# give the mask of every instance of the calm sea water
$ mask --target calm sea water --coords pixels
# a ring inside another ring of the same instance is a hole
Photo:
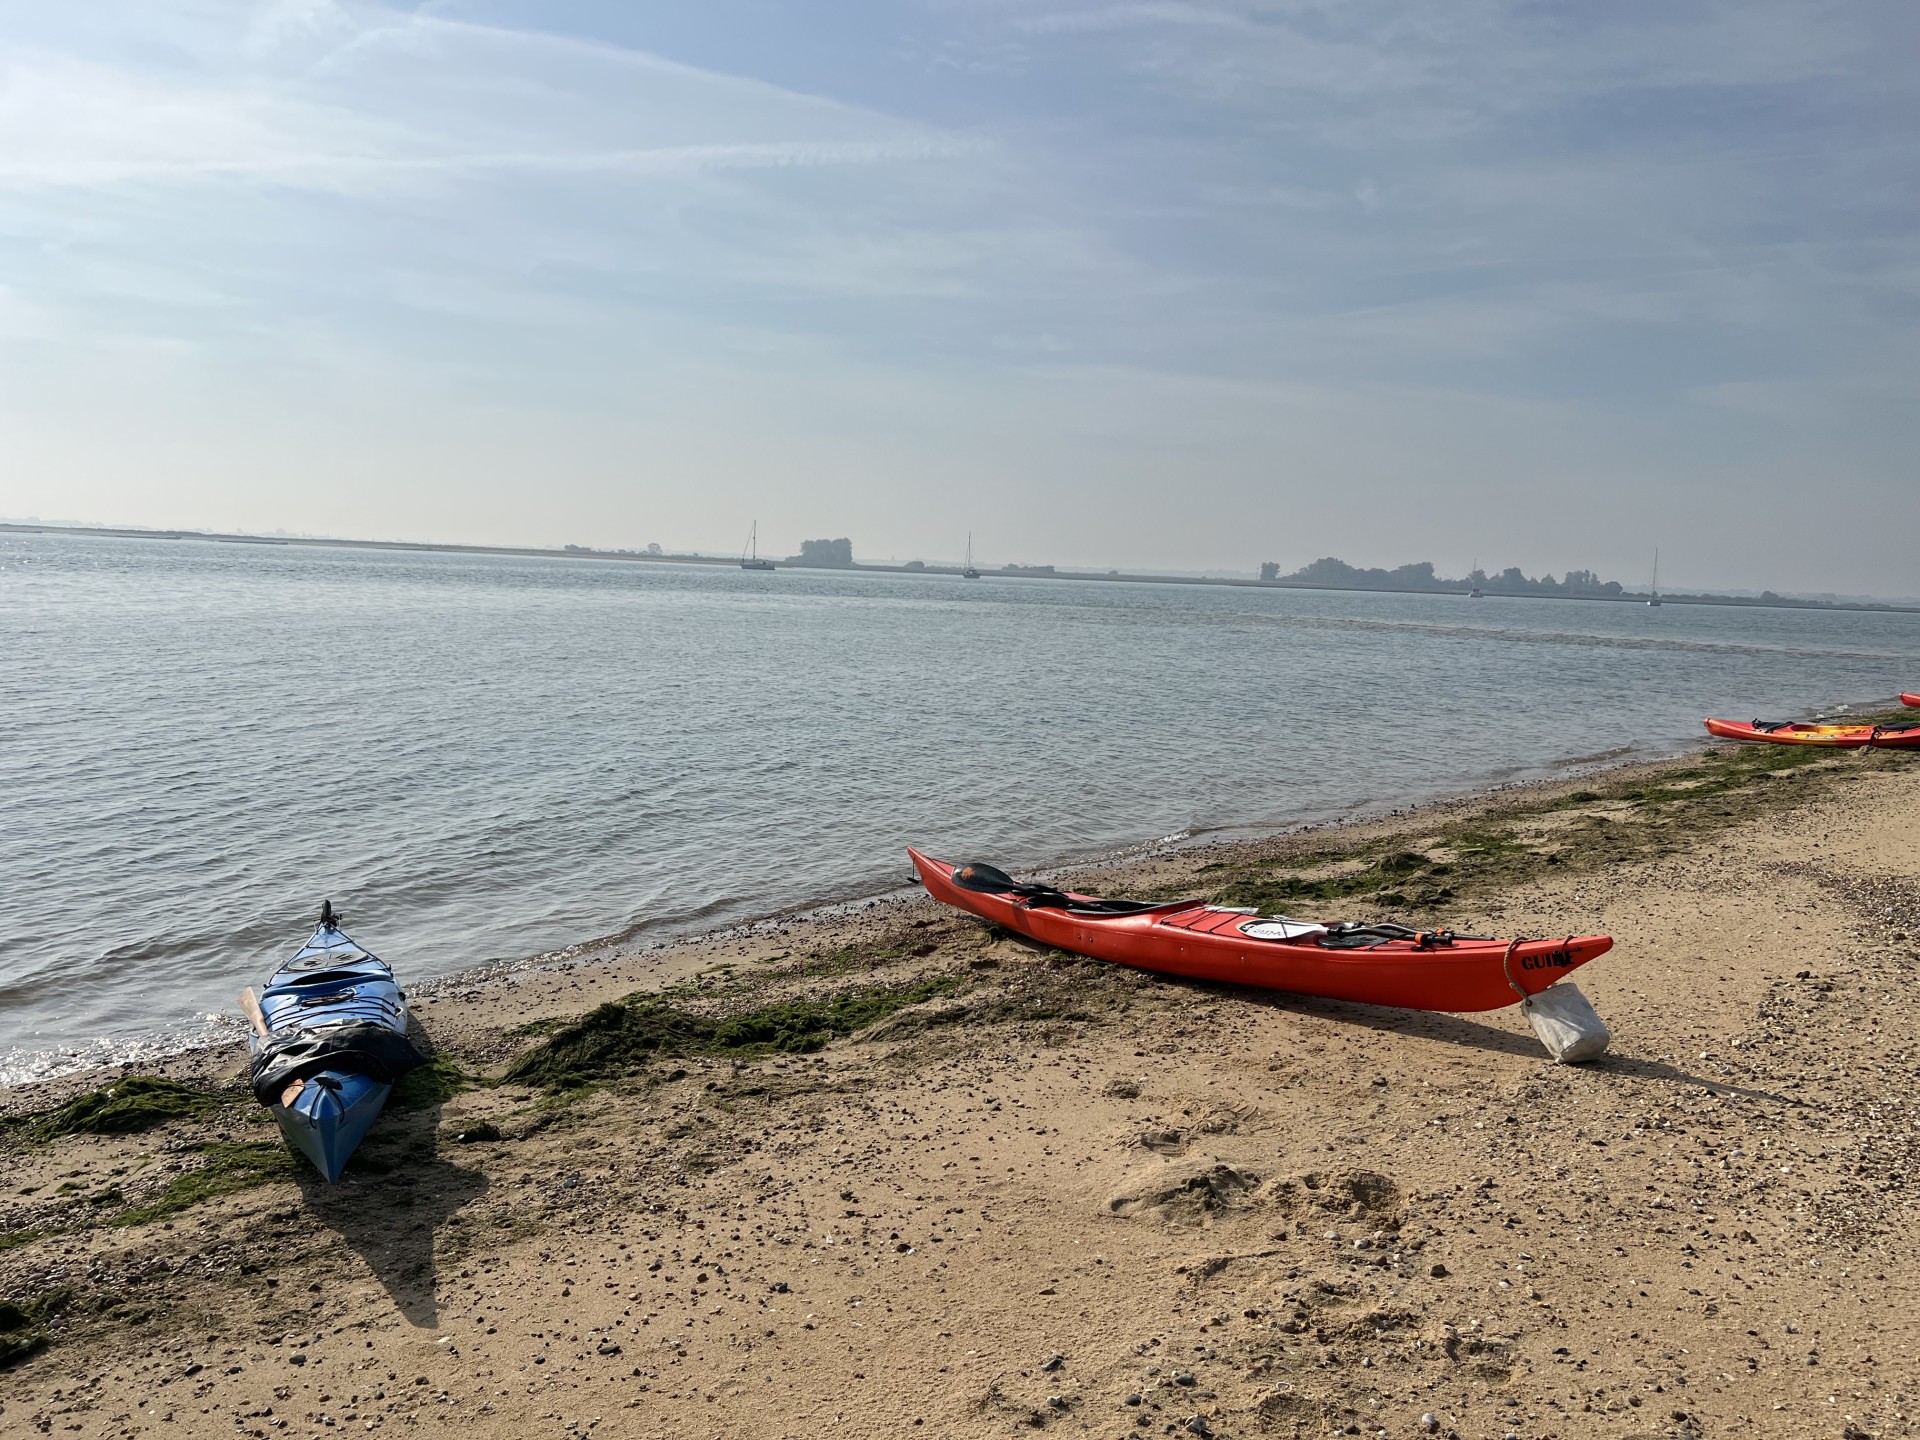
[[[122,539],[0,536],[0,1084],[191,1038],[300,938],[323,897],[409,981],[606,936],[667,937],[810,902],[870,893],[906,879],[905,843],[1018,867],[1206,828],[1293,824],[1397,804],[1610,752],[1690,744],[1705,713],[1782,716],[1920,683],[1920,617],[985,579],[979,581]]]

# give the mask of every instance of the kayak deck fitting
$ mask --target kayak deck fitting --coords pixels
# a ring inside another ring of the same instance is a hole
[[[1469,1012],[1499,1009],[1538,993],[1613,947],[1607,935],[1509,941],[1420,931],[1397,925],[1322,925],[1186,900],[1155,904],[1101,899],[1040,885],[1020,885],[989,865],[954,866],[908,849],[925,890],[935,899],[1048,945],[1104,961],[1156,972],[1365,1003],[1433,1011]]]

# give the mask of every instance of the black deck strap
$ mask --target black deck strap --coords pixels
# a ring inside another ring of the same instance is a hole
[[[1319,942],[1323,948],[1364,948],[1397,940],[1411,941],[1420,950],[1451,946],[1457,942],[1486,940],[1493,937],[1459,934],[1450,930],[1422,931],[1392,922],[1371,923],[1345,922],[1327,927],[1326,935]]]
[[[249,1060],[249,1081],[255,1097],[262,1105],[277,1105],[281,1093],[296,1080],[305,1080],[326,1070],[362,1075],[377,1082],[389,1084],[428,1061],[406,1036],[372,1023],[360,1022],[315,1029],[299,1029],[267,1037]]]
[[[300,995],[315,993],[331,993],[373,980],[390,980],[388,975],[355,968],[342,967],[334,969],[300,973],[297,978],[280,985],[270,985],[263,992],[263,996]]]
[[[1025,908],[1059,908],[1070,914],[1092,916],[1117,916],[1169,909],[1167,902],[1153,902],[1117,899],[1095,899],[1070,896],[1058,891],[1029,898],[1024,902]],[[1196,905],[1202,902],[1183,902],[1181,906]]]
[[[1368,923],[1346,922],[1329,927],[1330,934],[1337,936],[1374,936],[1382,939],[1415,940],[1422,932],[1395,922],[1384,921]]]

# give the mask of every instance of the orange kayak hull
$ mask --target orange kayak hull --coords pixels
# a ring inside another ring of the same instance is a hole
[[[1850,724],[1743,722],[1709,718],[1704,721],[1706,729],[1715,736],[1732,740],[1851,749],[1920,749],[1920,722],[1901,722],[1894,726]]]
[[[1543,989],[1612,948],[1611,937],[1594,935],[1519,941],[1458,939],[1437,944],[1394,939],[1364,948],[1335,948],[1312,941],[1255,939],[1242,931],[1260,917],[1189,900],[1123,914],[1086,914],[1063,908],[1031,904],[1015,893],[986,893],[954,883],[955,866],[908,849],[923,886],[933,898],[1054,948],[1147,971],[1384,1006],[1459,1013],[1501,1009]]]
[[[1903,705],[1910,707],[1920,708],[1920,693],[1912,693],[1902,692],[1899,697]]]

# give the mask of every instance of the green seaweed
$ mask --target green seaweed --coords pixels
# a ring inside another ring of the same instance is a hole
[[[907,986],[883,986],[844,991],[822,1000],[798,1000],[769,1005],[722,1021],[714,1032],[711,1050],[715,1053],[807,1053],[824,1047],[828,1040],[849,1035],[866,1028],[902,1008],[954,991],[961,984],[957,978],[942,976]]]
[[[428,1108],[442,1103],[465,1091],[486,1086],[490,1082],[464,1070],[445,1056],[436,1054],[426,1064],[404,1075],[394,1086],[392,1101],[398,1107],[408,1109]]]
[[[917,953],[931,953],[931,946],[915,952],[891,940],[856,944],[805,953],[781,967],[778,973],[795,974],[803,977],[824,978],[877,970]],[[746,976],[735,987],[757,983],[755,977]]]
[[[862,987],[823,998],[782,1001],[724,1017],[701,1016],[647,994],[601,1005],[577,1021],[562,1028],[522,1058],[508,1071],[508,1080],[566,1090],[593,1081],[632,1072],[653,1059],[702,1055],[752,1056],[773,1053],[809,1053],[823,1048],[830,1040],[857,1032],[902,1008],[958,989],[960,980],[942,976],[910,985]]]
[[[134,1226],[169,1217],[203,1201],[280,1180],[295,1178],[298,1165],[293,1155],[278,1141],[246,1142],[213,1141],[191,1147],[205,1158],[205,1163],[172,1178],[152,1200],[111,1217],[115,1226]]]
[[[1388,855],[1377,862],[1375,868],[1383,873],[1399,875],[1412,873],[1426,869],[1433,863],[1428,856],[1410,851],[1399,851]]]
[[[65,1307],[71,1297],[71,1288],[63,1287],[26,1300],[0,1300],[0,1369],[8,1368],[45,1347],[49,1338],[45,1327],[47,1321]]]
[[[107,1086],[78,1096],[53,1110],[29,1118],[24,1129],[28,1138],[38,1143],[75,1134],[106,1135],[140,1133],[175,1119],[202,1115],[226,1102],[227,1096],[159,1077],[134,1075],[124,1077]]]
[[[1783,779],[1801,787],[1862,761],[1811,747],[1752,745],[1708,750],[1695,760],[1607,782],[1603,777],[1572,793],[1524,799],[1427,831],[1420,843],[1452,852],[1444,864],[1405,847],[1409,835],[1371,840],[1346,851],[1322,849],[1294,857],[1216,862],[1203,868],[1213,886],[1208,898],[1219,904],[1300,913],[1307,907],[1357,899],[1375,908],[1431,911],[1464,895],[1487,895],[1537,876],[1549,867],[1586,870],[1672,850],[1689,838],[1723,828],[1781,803],[1792,803],[1805,791],[1775,789]],[[1302,872],[1342,860],[1361,862],[1360,868],[1329,877]],[[1869,753],[1867,764],[1899,764],[1898,751]],[[1529,837],[1528,824],[1550,818],[1559,828]],[[1621,815],[1567,814],[1601,806]],[[1798,773],[1824,763],[1828,768],[1802,780]]]
[[[1209,898],[1219,905],[1256,907],[1263,912],[1285,910],[1305,902],[1327,902],[1368,895],[1383,904],[1402,903],[1398,887],[1422,876],[1445,876],[1451,869],[1418,852],[1397,849],[1351,873],[1318,879],[1294,872],[1266,875],[1244,869],[1216,888]]]

